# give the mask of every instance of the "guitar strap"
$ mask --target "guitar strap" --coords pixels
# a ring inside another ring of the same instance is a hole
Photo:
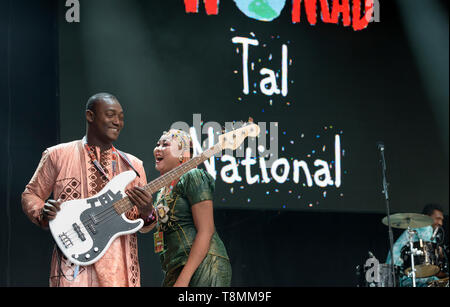
[[[114,176],[116,172],[118,156],[135,172],[138,177],[140,177],[140,175],[137,171],[133,166],[131,162],[126,155],[126,154],[118,150],[113,146],[112,147],[112,160],[113,176]],[[88,145],[86,135],[83,139],[82,142],[92,161],[94,165],[100,173],[110,180],[109,179],[106,173],[101,165],[96,158],[95,155]]]
[[[137,171],[133,166],[126,155],[126,154],[119,150],[117,150],[118,153],[121,158],[125,161],[126,161],[129,166],[130,167],[131,167],[136,174],[138,178],[139,177],[140,179],[140,175]]]

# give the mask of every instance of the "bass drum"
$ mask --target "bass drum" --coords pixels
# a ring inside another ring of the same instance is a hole
[[[413,242],[413,248],[417,250],[417,253],[414,257],[414,264],[416,272],[416,278],[424,278],[433,276],[440,272],[440,260],[439,250],[436,243],[419,240],[421,241]],[[403,273],[408,277],[411,272],[411,254],[409,244],[403,247],[401,251],[401,257],[403,261]]]

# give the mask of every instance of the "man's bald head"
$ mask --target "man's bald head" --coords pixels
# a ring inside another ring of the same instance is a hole
[[[95,113],[98,103],[103,102],[118,102],[118,100],[114,95],[107,93],[98,93],[89,98],[89,99],[86,105],[86,111],[89,110]]]
[[[124,124],[124,116],[122,108],[116,97],[107,93],[100,93],[91,97],[88,101],[86,107],[86,111],[87,131],[89,140],[97,140],[96,143],[100,143],[105,145],[109,145],[116,141]]]

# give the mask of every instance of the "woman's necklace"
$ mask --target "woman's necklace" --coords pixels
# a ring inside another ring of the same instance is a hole
[[[172,193],[177,180],[173,180],[168,189],[167,187],[162,188],[161,195],[156,204],[156,211],[158,215],[158,227],[161,231],[167,229],[167,226],[170,226],[170,223],[167,223],[171,220],[176,220],[173,215],[174,215],[173,208],[174,210],[176,200],[174,198]],[[170,208],[170,204],[172,207]]]

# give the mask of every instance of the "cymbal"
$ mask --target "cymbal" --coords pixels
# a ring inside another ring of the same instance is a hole
[[[390,215],[391,226],[395,228],[406,229],[409,227],[414,228],[420,228],[434,224],[432,218],[426,215],[419,214],[413,213],[398,213],[396,214]],[[382,224],[388,225],[388,218],[387,216],[382,219]]]

